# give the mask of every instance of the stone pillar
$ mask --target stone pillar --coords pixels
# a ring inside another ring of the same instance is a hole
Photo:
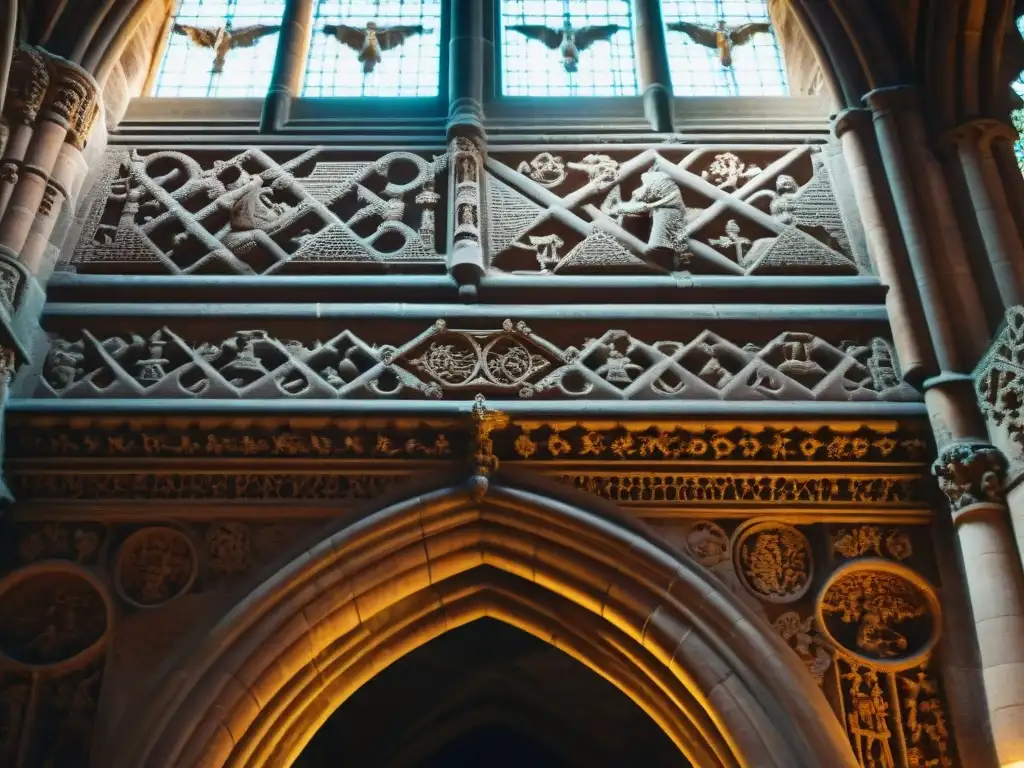
[[[936,274],[935,260],[927,239],[927,227],[931,225],[925,221],[915,192],[913,180],[914,169],[909,160],[911,153],[901,135],[901,123],[907,118],[900,114],[917,108],[917,102],[913,89],[905,86],[872,90],[863,98],[871,109],[879,150],[908,255],[912,274],[940,371],[957,370],[956,351],[958,347]]]
[[[635,32],[636,54],[639,80],[646,117],[655,131],[663,133],[673,133],[673,96],[664,24],[659,0],[638,0],[633,6]]]
[[[313,0],[291,0],[286,6],[277,48],[274,70],[269,91],[265,99],[260,124],[260,133],[272,133],[280,130],[288,119],[291,101],[299,95],[310,44],[314,6]]]
[[[20,47],[15,56],[3,114],[12,130],[0,164],[0,330],[5,338],[1,342],[14,347],[23,358],[42,308],[45,285],[62,242],[52,242],[58,219],[69,216],[77,193],[86,176],[87,165],[81,153],[100,113],[99,90],[94,80],[81,68],[35,47]]]
[[[459,296],[468,301],[475,299],[479,281],[488,267],[482,226],[485,130],[483,121],[484,75],[491,52],[491,45],[485,37],[483,18],[484,4],[476,0],[450,0],[449,87],[449,110],[447,124],[447,136],[449,144],[449,200],[453,201],[449,212],[448,243],[448,271],[459,285]]]
[[[896,236],[897,224],[879,196],[885,188],[884,173],[877,155],[870,111],[863,109],[848,109],[838,114],[833,121],[833,132],[840,143],[863,228],[868,250],[880,280],[887,287],[886,304],[900,366],[907,381],[919,386],[927,377],[937,373],[937,365],[926,328],[919,298],[913,288],[913,276],[905,251]]]
[[[1024,576],[1007,519],[1007,510],[1003,498],[1005,459],[995,447],[979,441],[955,441],[942,447],[933,469],[941,488],[949,500],[965,566],[965,573],[979,646],[990,723],[1000,766],[1018,766],[1024,759]]]
[[[1013,142],[1017,137],[1011,126],[995,120],[975,119],[957,128],[945,136],[942,143],[950,148],[961,169],[987,256],[1004,309],[1024,302],[1024,244],[1017,226],[993,150],[994,143],[999,140]]]

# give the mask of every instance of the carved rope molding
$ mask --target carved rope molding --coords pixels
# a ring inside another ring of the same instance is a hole
[[[559,156],[546,151],[533,155],[496,149],[485,159],[467,139],[457,139],[448,150],[383,153],[342,148],[215,150],[177,151],[123,148],[108,149],[100,175],[80,209],[82,235],[62,268],[79,271],[262,275],[391,270],[419,272],[451,269],[469,274],[489,270],[542,275],[656,273],[682,269],[724,275],[855,275],[860,272],[823,157],[817,147],[746,147],[733,152],[721,147],[689,149],[668,145],[645,149],[608,149],[608,155],[567,148]],[[451,222],[446,257],[443,233],[445,209]]]
[[[577,345],[557,345],[521,322],[506,320],[500,329],[452,329],[442,320],[397,346],[365,339],[346,329],[325,341],[280,339],[263,330],[238,331],[227,339],[188,341],[167,327],[146,336],[135,334],[101,337],[84,330],[77,338],[54,337],[35,393],[37,397],[86,398],[179,398],[250,399],[463,398],[480,394],[552,399],[643,400],[919,401],[919,393],[902,381],[890,342],[881,338],[833,343],[809,333],[785,332],[764,344],[739,344],[707,330],[688,340],[646,341],[623,330],[608,330]]]

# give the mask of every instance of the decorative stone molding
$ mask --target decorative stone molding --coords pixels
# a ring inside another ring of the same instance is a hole
[[[14,52],[7,92],[4,102],[4,113],[14,122],[30,125],[34,123],[41,108],[50,84],[50,70],[47,64],[47,55],[39,49],[22,45]]]
[[[1024,473],[1024,306],[1015,306],[1007,310],[1003,324],[990,347],[974,370],[974,384],[979,406],[985,419],[990,441],[1003,453],[1007,463],[1006,472],[1007,486],[1014,486]]]
[[[263,330],[239,330],[229,338],[191,339],[166,327],[143,336],[136,333],[101,338],[84,329],[77,337],[53,337],[36,393],[37,397],[230,399],[247,398],[350,399],[370,396],[390,399],[463,397],[472,394],[602,400],[672,399],[676,400],[917,401],[921,397],[901,376],[889,341],[879,337],[831,342],[807,332],[785,332],[763,344],[729,340],[709,330],[680,340],[646,341],[620,329],[600,330],[578,346],[555,342],[561,329],[551,326],[552,337],[535,332],[525,322],[506,319],[499,328],[451,328],[443,319],[419,333],[364,340],[352,330],[334,331],[328,338],[280,339]]]
[[[1006,460],[999,450],[986,443],[966,443],[962,442],[945,446],[932,466],[932,473],[938,480],[940,488],[948,498],[954,513],[974,504],[985,503],[1004,503]]]

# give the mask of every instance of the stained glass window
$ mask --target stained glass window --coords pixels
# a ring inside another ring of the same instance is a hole
[[[442,17],[442,0],[321,0],[317,3],[313,25],[313,33],[302,92],[306,97],[348,97],[357,96],[410,97],[434,97],[439,95],[441,56],[440,40]]]
[[[502,0],[500,21],[502,93],[513,96],[616,96],[637,94],[637,86],[631,8],[630,0]]]
[[[662,0],[662,12],[666,26],[667,48],[675,96],[780,96],[788,94],[787,79],[780,48],[774,34],[767,26],[770,21],[765,0]]]
[[[280,25],[287,0],[181,0],[165,53],[155,80],[153,95],[161,97],[264,97],[271,81],[279,36]]]

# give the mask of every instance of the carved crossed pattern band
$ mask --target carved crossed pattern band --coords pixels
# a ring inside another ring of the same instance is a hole
[[[41,397],[194,398],[463,398],[479,393],[567,399],[628,400],[633,399],[730,400],[917,401],[920,395],[901,379],[891,344],[882,338],[832,343],[809,333],[785,332],[762,346],[751,343],[740,345],[708,330],[689,340],[647,342],[623,330],[609,330],[576,346],[557,345],[522,323],[506,320],[501,329],[450,329],[440,320],[425,331],[397,345],[366,340],[346,330],[325,341],[279,339],[262,330],[238,331],[229,339],[191,343],[167,327],[145,336],[134,334],[101,338],[84,329],[78,338],[53,337],[36,394]]]
[[[188,152],[111,148],[81,211],[85,226],[67,266],[78,271],[165,272],[171,274],[282,274],[392,270],[439,273],[445,269],[444,211],[450,211],[452,251],[487,244],[489,268],[502,271],[559,274],[661,273],[683,269],[701,273],[732,275],[853,275],[870,270],[854,249],[822,154],[812,146],[744,148],[756,161],[719,148],[673,146],[595,154],[566,149],[561,156],[545,151],[531,158],[516,152],[496,151],[485,160],[470,140],[460,138],[433,154],[401,151],[377,155],[358,150],[316,147],[303,151],[250,149],[192,156]],[[449,201],[443,197],[449,165],[455,178]]]

